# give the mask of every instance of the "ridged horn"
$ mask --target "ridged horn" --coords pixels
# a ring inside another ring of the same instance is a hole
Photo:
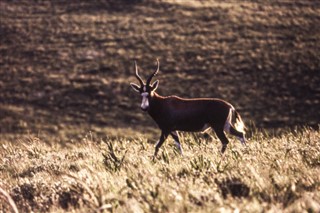
[[[139,75],[138,71],[138,67],[136,61],[135,62],[135,75],[138,80],[139,81],[141,86],[145,85],[144,84],[143,80],[142,79]]]
[[[150,83],[152,79],[156,74],[157,76],[157,74],[159,71],[160,64],[158,58],[157,61],[157,70],[151,75],[150,76],[147,80],[146,85],[150,85]]]

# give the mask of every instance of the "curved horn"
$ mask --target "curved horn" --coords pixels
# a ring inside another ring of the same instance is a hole
[[[149,85],[152,79],[156,74],[157,76],[157,74],[159,71],[160,64],[158,58],[157,60],[157,69],[147,80],[146,85]]]
[[[139,81],[141,86],[145,85],[144,84],[142,79],[139,75],[138,71],[138,67],[136,61],[135,62],[135,75],[138,80]]]

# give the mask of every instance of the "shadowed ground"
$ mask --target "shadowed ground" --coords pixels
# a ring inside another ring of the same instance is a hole
[[[315,1],[243,1],[235,3],[226,1],[187,1],[183,3],[176,1],[78,1],[74,4],[67,1],[9,1],[5,0],[0,2],[0,130],[4,138],[27,133],[56,135],[57,138],[67,138],[92,131],[101,135],[131,135],[136,131],[144,133],[157,132],[154,122],[140,110],[140,97],[130,90],[129,81],[135,81],[133,61],[136,59],[141,68],[141,75],[147,77],[156,67],[156,57],[160,60],[160,80],[159,93],[163,95],[178,95],[184,97],[215,97],[222,98],[232,103],[240,112],[247,123],[254,122],[257,127],[278,128],[307,125],[317,128],[320,120],[320,27],[320,4]]]

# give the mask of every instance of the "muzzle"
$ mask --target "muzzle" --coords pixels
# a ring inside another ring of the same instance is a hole
[[[141,93],[142,99],[141,108],[143,111],[147,111],[149,107],[149,101],[148,99],[149,93],[145,92],[143,93]]]

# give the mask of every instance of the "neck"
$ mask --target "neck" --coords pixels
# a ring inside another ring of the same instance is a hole
[[[151,93],[150,102],[150,106],[148,112],[150,115],[155,114],[159,111],[159,106],[161,109],[161,103],[160,103],[163,99],[164,98],[155,92],[153,92]]]
[[[166,123],[166,107],[164,107],[165,102],[165,98],[154,92],[153,93],[150,99],[148,113],[150,115],[160,128],[164,128]]]

